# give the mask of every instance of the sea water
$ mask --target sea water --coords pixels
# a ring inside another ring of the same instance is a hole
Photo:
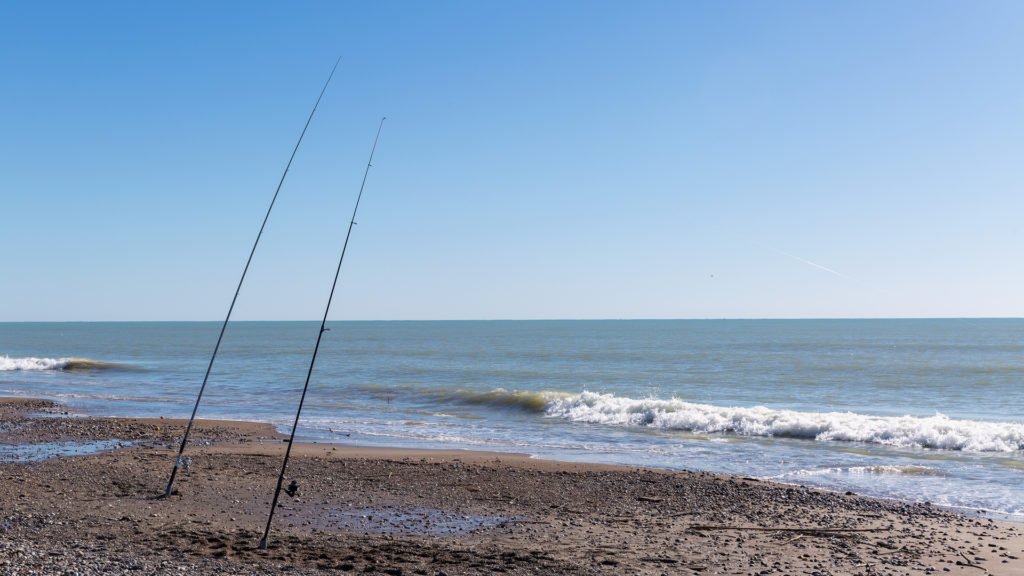
[[[959,508],[1024,521],[1024,319],[948,320],[773,320],[333,322],[328,326],[314,371],[298,435],[307,440],[381,446],[478,449],[524,453],[547,458],[719,472]],[[0,395],[54,398],[83,414],[188,418],[221,324],[157,322],[153,323],[0,323]],[[267,421],[289,431],[320,324],[313,322],[237,322],[228,327],[199,412],[200,417]]]

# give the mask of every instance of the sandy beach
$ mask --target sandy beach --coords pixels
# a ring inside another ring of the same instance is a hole
[[[173,459],[173,446],[185,427],[178,420],[72,417],[58,404],[43,400],[9,399],[0,401],[0,444],[20,447],[0,463],[0,574],[316,574],[361,573],[442,575],[501,574],[1024,574],[1024,527],[983,518],[967,517],[928,505],[893,502],[730,476],[536,460],[525,456],[483,452],[376,449],[326,444],[297,444],[287,478],[299,484],[295,497],[282,496],[267,551],[257,550],[285,444],[269,424],[201,420],[193,434],[190,471],[180,474],[174,497],[160,499]],[[75,447],[107,447],[107,451],[67,456]],[[63,455],[41,458],[49,450]]]

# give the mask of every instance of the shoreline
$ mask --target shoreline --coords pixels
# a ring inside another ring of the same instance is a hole
[[[565,464],[589,464],[624,469],[640,468],[645,470],[669,472],[701,472],[726,477],[738,477],[796,487],[808,486],[812,489],[830,493],[845,494],[857,487],[832,487],[799,482],[796,478],[789,481],[775,477],[746,475],[739,472],[729,472],[651,464],[610,463],[584,459],[561,459],[557,456],[544,455],[470,447],[447,448],[383,445],[379,443],[351,444],[300,434],[295,443],[296,447],[307,445],[323,445],[336,446],[354,454],[363,453],[386,457],[391,450],[396,454],[410,453],[414,455],[422,453],[455,454],[491,454],[501,457],[521,457],[533,460],[543,460]],[[979,508],[975,506],[942,504],[882,494],[856,494],[894,503],[913,504],[922,502],[940,509],[967,516],[1001,521],[1024,526],[1024,515],[993,509]],[[57,412],[53,415],[74,418],[108,419],[152,423],[172,423],[183,426],[187,419],[160,416],[146,417],[120,415],[100,416],[87,413],[75,413],[66,410]],[[276,430],[278,425],[270,422],[237,418],[197,418],[197,422],[215,423],[228,426],[235,424],[260,428],[266,426],[280,437],[287,437],[289,433]],[[66,406],[60,398],[8,397],[0,395],[0,404],[11,401],[50,402],[62,406]]]
[[[375,571],[393,574],[702,574],[928,574],[947,571],[968,574],[1024,574],[1024,530],[1017,524],[960,514],[933,506],[878,499],[722,474],[550,460],[510,453],[296,443],[287,477],[299,483],[296,497],[282,497],[266,553],[256,549],[286,443],[270,423],[198,420],[187,453],[192,459],[190,472],[179,474],[175,497],[160,499],[185,422],[158,418],[61,417],[62,405],[48,400],[0,398],[0,444],[12,445],[117,440],[130,445],[104,452],[27,461],[0,460],[0,572],[13,574],[178,573],[179,568],[196,573],[271,574],[288,567],[309,575]]]

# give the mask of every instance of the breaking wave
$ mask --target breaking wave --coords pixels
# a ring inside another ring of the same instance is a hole
[[[846,412],[807,412],[756,407],[728,407],[687,402],[680,399],[640,399],[590,392],[575,394],[551,391],[518,391],[499,388],[487,391],[464,388],[365,385],[355,388],[379,400],[427,403],[432,406],[468,405],[517,410],[573,422],[665,430],[701,434],[727,434],[751,437],[777,437],[829,441],[857,442],[899,447],[981,452],[1016,452],[1024,450],[1024,423],[1001,423],[954,419],[938,413],[932,416],[877,416]]]
[[[0,372],[7,371],[87,371],[116,369],[125,367],[117,364],[84,358],[38,358],[34,357],[14,358],[6,356],[0,356]]]
[[[998,423],[952,419],[942,414],[926,417],[905,416],[895,417],[865,415],[847,412],[806,412],[772,409],[765,407],[724,407],[686,402],[678,399],[635,399],[607,394],[585,392],[578,395],[555,397],[548,400],[545,410],[547,416],[571,421],[630,427],[643,427],[701,433],[718,433],[765,437],[783,437],[829,441],[861,442],[901,447],[990,452],[1012,452],[1024,450],[1024,423]]]
[[[405,400],[414,399],[433,403],[446,404],[482,405],[497,408],[515,409],[543,414],[554,400],[573,397],[566,393],[547,391],[511,391],[500,388],[488,391],[459,388],[423,388],[411,386],[389,386],[366,385],[356,388],[380,400],[387,400],[400,397]]]

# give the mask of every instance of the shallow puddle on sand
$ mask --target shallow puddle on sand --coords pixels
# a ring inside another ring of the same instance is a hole
[[[428,508],[414,508],[406,510],[398,510],[387,508],[337,508],[321,511],[315,522],[323,529],[337,529],[358,531],[381,534],[412,533],[438,535],[463,535],[477,530],[497,527],[515,518],[508,516],[484,516],[451,512]]]
[[[107,440],[84,442],[54,442],[12,445],[8,444],[0,444],[0,462],[28,462],[44,460],[55,457],[84,455],[131,446],[130,442],[114,439]]]

